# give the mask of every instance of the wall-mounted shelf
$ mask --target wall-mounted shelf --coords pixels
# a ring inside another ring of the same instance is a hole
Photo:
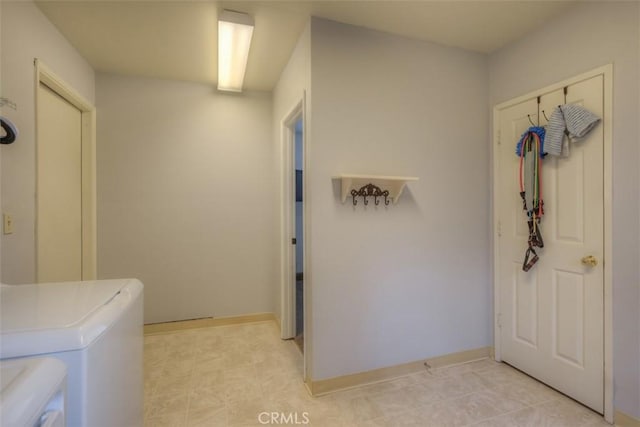
[[[396,204],[407,183],[411,181],[417,181],[418,177],[387,176],[342,174],[332,178],[341,180],[341,200],[343,204],[350,195],[353,199],[353,204],[357,205],[357,197],[362,196],[364,200],[364,204],[367,205],[369,197],[373,197],[376,205],[383,201],[387,206],[390,199]]]

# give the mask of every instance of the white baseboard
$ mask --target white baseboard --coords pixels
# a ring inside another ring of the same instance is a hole
[[[392,379],[425,370],[425,361],[430,368],[435,368],[462,363],[489,357],[492,351],[492,347],[484,347],[478,349],[470,350],[417,361],[363,372],[316,381],[308,379],[305,383],[310,393],[314,396],[322,395],[336,391]]]
[[[615,410],[614,415],[614,420],[615,426],[624,427],[640,427],[640,420],[618,410]]]
[[[273,313],[259,313],[237,316],[210,318],[205,318],[179,321],[148,324],[144,325],[144,335],[172,332],[189,329],[231,325],[237,324],[258,322],[265,321],[274,321],[275,317]]]

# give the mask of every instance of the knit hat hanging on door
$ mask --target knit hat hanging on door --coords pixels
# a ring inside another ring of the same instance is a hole
[[[527,273],[539,259],[534,248],[543,248],[544,244],[540,227],[540,221],[544,214],[542,192],[542,161],[547,154],[565,157],[569,155],[569,142],[582,140],[602,119],[581,106],[573,104],[566,104],[567,88],[564,88],[565,104],[557,107],[548,121],[546,129],[535,125],[529,128],[521,137],[516,146],[516,153],[520,160],[519,174],[520,194],[527,217],[529,231],[528,244],[523,263],[522,269]],[[540,97],[538,97],[538,109],[540,104]]]

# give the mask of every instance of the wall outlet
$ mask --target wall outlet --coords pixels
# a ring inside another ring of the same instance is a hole
[[[12,234],[14,230],[14,224],[12,215],[5,213],[3,215],[3,233],[6,234]]]

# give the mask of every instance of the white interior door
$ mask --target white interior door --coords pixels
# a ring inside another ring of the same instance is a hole
[[[37,124],[38,139],[37,147],[37,282],[73,281],[82,279],[82,112],[41,82],[38,87]]]
[[[601,413],[604,409],[604,269],[604,183],[604,142],[603,125],[599,124],[583,141],[572,143],[569,158],[546,157],[543,162],[542,187],[545,213],[541,225],[545,248],[537,250],[540,260],[528,273],[521,270],[529,231],[519,192],[519,160],[515,153],[515,145],[522,133],[531,125],[527,115],[535,122],[538,118],[537,98],[499,110],[500,143],[497,147],[499,165],[498,206],[499,229],[498,246],[499,314],[501,359]],[[603,76],[597,76],[568,87],[567,102],[581,105],[604,119]],[[554,108],[564,102],[563,90],[540,96],[540,111],[544,110],[549,118]],[[584,265],[582,258],[592,256],[599,262],[594,266]],[[541,114],[539,123],[546,124],[546,118]]]

